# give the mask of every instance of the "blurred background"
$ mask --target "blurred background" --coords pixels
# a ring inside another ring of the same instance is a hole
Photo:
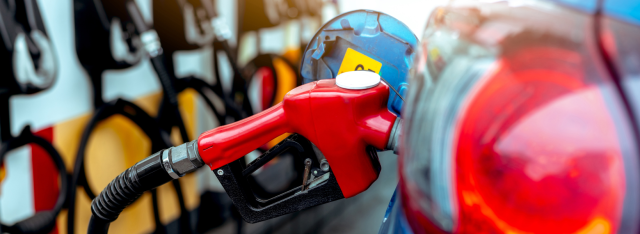
[[[300,84],[299,63],[306,45],[323,23],[339,14],[358,9],[371,9],[386,13],[406,24],[420,38],[430,13],[442,0],[298,0],[190,1],[184,0],[136,0],[142,19],[154,27],[162,47],[165,67],[160,67],[133,49],[145,38],[136,38],[136,19],[123,13],[126,1],[72,0],[2,0],[2,28],[7,53],[3,54],[3,64],[15,64],[19,49],[29,50],[36,61],[22,71],[3,67],[0,127],[2,143],[35,135],[50,142],[58,153],[68,178],[59,177],[60,166],[45,145],[26,142],[12,144],[3,159],[0,199],[0,221],[7,227],[45,210],[59,209],[52,233],[67,233],[71,222],[75,233],[85,233],[89,220],[91,195],[95,195],[122,171],[162,146],[153,127],[147,126],[153,118],[159,119],[161,129],[169,133],[172,145],[195,139],[202,132],[237,120],[265,109],[279,102],[286,92]],[[241,221],[216,178],[208,168],[181,178],[179,185],[164,185],[154,194],[146,194],[124,212],[111,226],[111,233],[186,232],[178,223],[190,223],[192,233],[376,233],[398,180],[396,155],[385,151],[380,157],[383,169],[379,180],[368,190],[358,196],[256,224],[248,224]],[[267,195],[287,190],[297,177],[294,169],[295,159],[283,155],[256,174],[255,183]],[[41,81],[33,80],[32,86],[17,85],[3,80],[12,80],[33,69]],[[68,221],[70,202],[59,204],[59,195],[74,196],[73,222]],[[250,161],[285,137],[281,136],[245,158]],[[68,181],[68,194],[61,193],[62,180]],[[161,70],[169,73],[170,80],[162,79]],[[212,24],[214,31],[208,33],[204,24]],[[175,101],[162,95],[167,92],[173,93]],[[13,28],[7,17],[15,19],[17,27]],[[179,110],[176,118],[171,108]]]

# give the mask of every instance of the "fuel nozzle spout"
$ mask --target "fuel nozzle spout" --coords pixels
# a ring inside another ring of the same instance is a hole
[[[398,154],[399,152],[399,139],[401,134],[402,126],[402,120],[401,118],[397,118],[394,124],[387,144],[386,149],[391,150],[392,150],[394,154]]]

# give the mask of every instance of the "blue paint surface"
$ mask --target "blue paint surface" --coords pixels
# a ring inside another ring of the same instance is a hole
[[[622,20],[632,24],[639,25],[640,27],[640,0],[605,0],[602,7],[603,13],[608,16]]]
[[[555,2],[565,6],[586,12],[591,14],[595,13],[598,7],[598,0],[550,0],[551,2]]]

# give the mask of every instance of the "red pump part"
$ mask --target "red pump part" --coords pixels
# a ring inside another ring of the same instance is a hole
[[[202,134],[198,140],[199,153],[205,163],[213,170],[219,168],[236,160],[278,136],[284,133],[297,133],[303,135],[319,148],[329,163],[345,198],[352,197],[365,190],[377,179],[379,172],[375,167],[366,149],[369,145],[379,149],[385,149],[396,118],[387,108],[387,100],[389,96],[389,87],[385,84],[381,83],[374,87],[362,90],[350,90],[337,87],[335,78],[306,84],[298,87],[287,94],[282,102],[269,109],[240,121],[213,129]]]

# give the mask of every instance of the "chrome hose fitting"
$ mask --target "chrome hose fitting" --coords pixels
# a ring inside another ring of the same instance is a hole
[[[188,142],[178,146],[172,147],[163,151],[162,154],[162,162],[165,169],[170,176],[174,179],[176,179],[196,170],[204,165],[204,163],[198,153],[197,140],[193,140],[195,141]]]

